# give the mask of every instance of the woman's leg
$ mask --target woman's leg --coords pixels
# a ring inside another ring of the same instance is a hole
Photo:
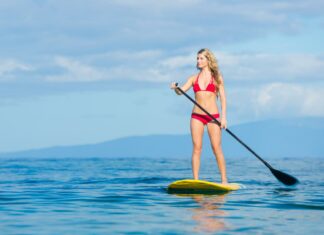
[[[222,149],[221,144],[221,128],[216,124],[212,122],[207,124],[207,127],[210,140],[213,152],[216,158],[219,170],[221,175],[221,179],[222,183],[229,183],[227,182],[226,169],[226,165]]]
[[[204,124],[200,121],[196,119],[192,118],[191,119],[191,133],[193,145],[192,158],[192,170],[194,179],[196,179],[196,181],[199,177],[200,159],[202,148],[202,142],[204,130]]]

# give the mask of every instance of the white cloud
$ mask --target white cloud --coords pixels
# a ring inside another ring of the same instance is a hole
[[[13,59],[7,59],[3,60],[0,60],[0,81],[5,81],[15,79],[17,78],[13,75],[13,73],[21,71],[32,71],[33,69],[33,67],[29,65],[25,64]]]
[[[166,69],[178,69],[184,67],[186,67],[195,66],[196,60],[196,54],[194,53],[195,54],[184,55],[167,58],[159,62],[160,65]]]
[[[63,74],[55,75],[50,75],[45,77],[45,80],[53,82],[91,82],[105,79],[106,78],[104,74],[96,69],[88,65],[80,63],[79,61],[74,60],[64,57],[56,57],[55,60],[56,65],[64,69],[64,70]]]
[[[81,5],[78,0],[64,1],[60,0],[40,1],[28,1],[8,0],[0,2],[0,23],[2,36],[0,40],[0,48],[2,52],[33,55],[35,51],[44,54],[58,53],[63,54],[67,53],[70,57],[73,53],[87,54],[94,51],[122,49],[131,50],[137,50],[145,48],[169,48],[190,47],[201,43],[206,44],[228,45],[234,42],[243,42],[260,38],[277,33],[302,33],[308,25],[304,23],[311,19],[315,19],[319,22],[324,22],[321,10],[324,6],[322,1],[303,1],[299,0],[293,1],[241,1],[243,2],[201,0],[133,1],[129,0],[119,1],[104,1],[100,0],[84,1]]]
[[[195,70],[195,55],[168,57],[165,52],[159,51],[144,50],[135,52],[127,51],[119,51],[88,56],[81,61],[74,58],[70,58],[61,56],[54,59],[54,65],[63,71],[57,71],[56,74],[45,76],[45,80],[51,82],[93,82],[107,80],[129,80],[149,82],[167,82],[176,77],[179,79],[183,76],[182,69],[191,66]]]
[[[270,83],[265,85],[243,88],[239,87],[230,89],[228,92],[228,105],[231,112],[235,114],[234,118],[241,122],[245,120],[255,120],[267,118],[280,118],[302,116],[324,116],[324,104],[322,101],[324,98],[324,87],[313,84],[309,85],[293,83]]]
[[[255,81],[259,83],[278,82],[305,81],[309,82],[323,80],[324,68],[324,60],[322,57],[310,54],[298,54],[294,53],[290,54],[253,53],[239,54],[234,54],[223,52],[216,52],[215,54],[218,60],[222,72],[226,80],[231,81]],[[197,72],[196,67],[196,53],[185,53],[175,56],[159,53],[158,55],[148,58],[143,58],[139,64],[138,73],[136,73],[136,68],[132,65],[127,65],[130,70],[134,69],[133,72],[128,74],[128,78],[134,78],[135,73],[140,75],[135,80],[167,82],[171,81],[175,78],[182,80]],[[160,79],[150,79],[150,71]]]
[[[324,75],[324,59],[317,56],[304,54],[295,54],[291,55],[285,55],[282,57],[282,61],[285,65],[281,67],[280,66],[278,71],[280,75],[282,73],[287,75],[287,77],[306,77],[310,76],[315,77],[319,77],[324,78],[323,73]]]
[[[268,81],[270,80],[275,81],[306,80],[310,81],[323,79],[324,69],[324,59],[318,56],[310,54],[276,54],[264,53],[232,54],[219,52],[219,62],[222,66],[221,67],[226,75],[226,79],[233,80]]]
[[[47,81],[74,82],[91,82],[107,80],[129,80],[149,82],[157,82],[184,81],[189,76],[198,72],[195,67],[196,63],[196,53],[182,53],[173,56],[169,55],[167,51],[144,51],[131,52],[125,51],[120,51],[88,56],[79,61],[75,58],[59,57],[55,57],[55,65],[62,69],[56,74],[44,77]],[[259,53],[234,54],[222,52],[216,52],[215,54],[219,62],[221,70],[226,81],[244,82],[248,82],[267,83],[270,81],[275,82],[313,82],[323,80],[324,68],[324,61],[321,57],[309,54],[281,54]]]

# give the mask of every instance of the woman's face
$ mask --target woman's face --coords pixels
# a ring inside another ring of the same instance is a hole
[[[208,61],[206,57],[202,54],[198,54],[197,57],[197,66],[199,69],[203,69],[204,67],[208,67]]]

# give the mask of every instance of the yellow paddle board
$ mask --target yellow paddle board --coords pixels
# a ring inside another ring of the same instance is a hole
[[[236,183],[222,184],[201,180],[185,179],[183,180],[179,180],[172,183],[168,186],[168,192],[173,193],[223,193],[239,189],[240,185]]]

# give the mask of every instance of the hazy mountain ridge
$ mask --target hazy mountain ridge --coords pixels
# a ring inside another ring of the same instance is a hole
[[[311,117],[307,118],[285,119],[270,120],[243,124],[231,127],[229,129],[262,157],[322,157],[324,152],[324,147],[323,143],[324,137],[324,118],[316,118]],[[62,146],[6,153],[1,153],[0,157],[12,157],[17,158],[21,157],[28,158],[65,158],[74,157],[78,158],[95,157],[150,157],[155,158],[178,157],[190,157],[192,148],[190,133],[184,135],[160,135],[134,136],[117,139],[96,144],[69,146]],[[223,134],[223,149],[226,156],[231,157],[244,156],[250,154],[245,148],[224,131]],[[203,155],[212,155],[211,150],[207,134],[204,137],[204,144]]]

